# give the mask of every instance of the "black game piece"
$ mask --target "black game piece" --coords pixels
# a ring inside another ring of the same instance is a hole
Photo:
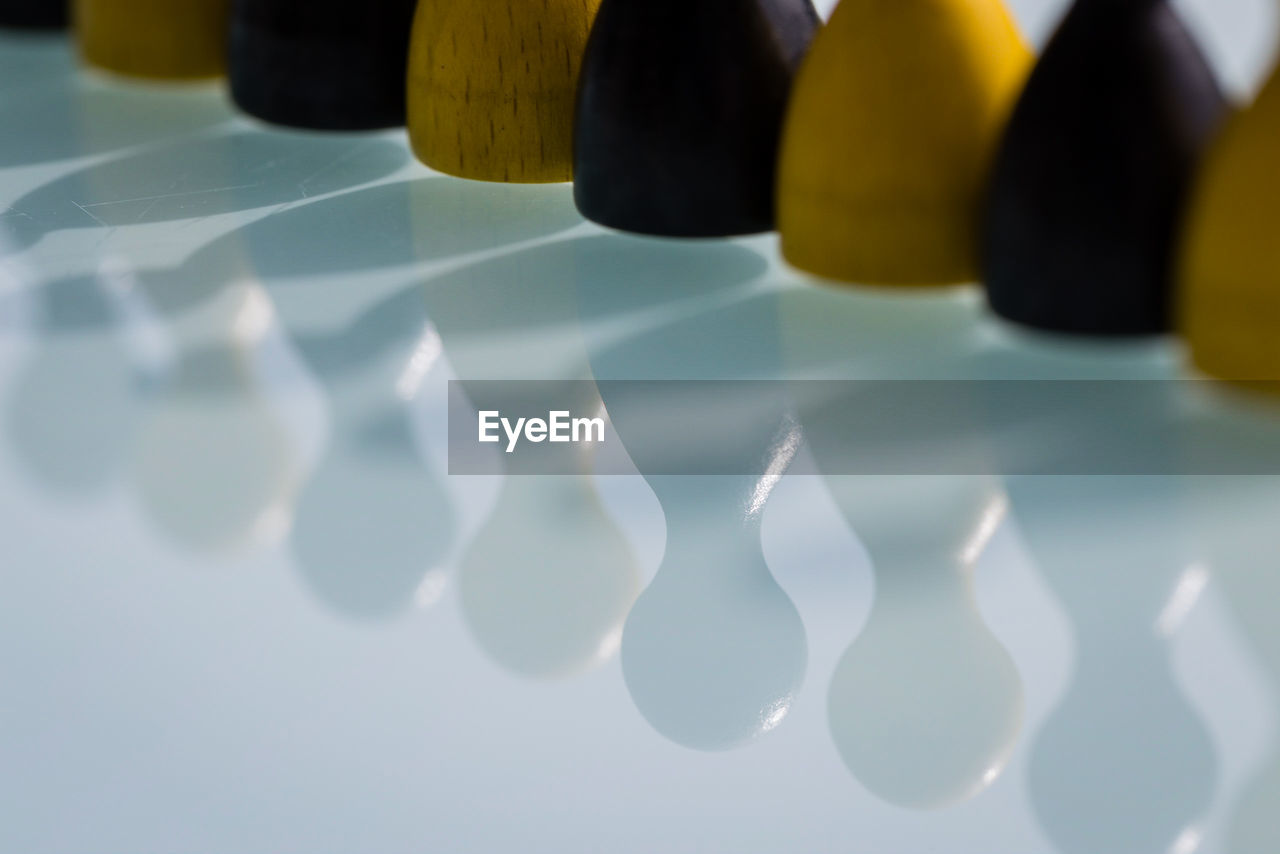
[[[819,23],[809,0],[603,0],[583,60],[574,142],[575,197],[581,213],[600,224],[626,231],[680,237],[712,237],[768,231],[774,227],[774,185],[780,134],[793,74]]]
[[[1228,106],[1211,70],[1172,6],[1165,0],[1078,0],[1054,35],[1016,107],[997,158],[987,204],[983,258],[989,301],[995,312],[1017,323],[1050,331],[1106,336],[1158,334],[1171,328],[1172,250],[1190,178]]]
[[[0,27],[28,29],[58,29],[66,27],[69,19],[68,8],[68,0],[0,0]]]
[[[416,0],[311,0],[305,4],[289,0],[237,0],[233,9],[229,69],[232,97],[245,112],[272,123],[322,130],[360,130],[400,126],[405,122],[408,45]]]

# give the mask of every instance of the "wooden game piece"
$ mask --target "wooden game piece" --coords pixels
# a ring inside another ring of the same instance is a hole
[[[1163,0],[1078,0],[1052,39],[1013,113],[995,167],[987,205],[983,244],[985,275],[991,307],[1005,318],[1040,329],[1091,335],[1139,335],[1165,332],[1171,325],[1171,269],[1175,234],[1188,184],[1204,149],[1225,113],[1226,102],[1206,61],[1171,5]]]
[[[224,72],[230,0],[75,0],[74,21],[81,52],[86,62],[108,71],[130,76],[169,79],[196,79],[218,77]]]
[[[243,110],[266,121],[306,128],[340,130],[367,130],[405,124],[405,84],[409,38],[416,0],[370,0],[355,4],[338,0],[319,0],[301,6],[292,0],[237,0],[233,7],[230,36],[229,73],[232,97]]]
[[[949,284],[976,280],[981,196],[1002,127],[1032,58],[1002,0],[844,0],[817,38],[798,76],[785,128],[778,189],[778,220],[784,255],[794,266],[830,279],[881,284]]]
[[[409,64],[408,126],[413,150],[422,161],[436,170],[471,179],[524,183],[564,182],[572,178],[571,134],[578,69],[598,0],[545,0],[539,4],[504,0],[477,4],[474,0],[422,0],[415,18]]]
[[[809,0],[738,0],[692,4],[678,0],[604,0],[584,60],[574,139],[575,196],[580,212],[596,222],[626,231],[679,237],[709,237],[768,231],[774,227],[774,191],[780,130],[794,71],[819,22]]]
[[[1252,107],[1234,117],[1209,152],[1188,208],[1179,265],[1178,323],[1197,367],[1212,376],[1243,383],[1266,384],[1273,389],[1280,378],[1280,247],[1276,237],[1280,219],[1280,174],[1275,167],[1276,140],[1280,139],[1280,70],[1264,88]]]
[[[28,29],[60,29],[68,24],[68,0],[0,0],[0,27]]]

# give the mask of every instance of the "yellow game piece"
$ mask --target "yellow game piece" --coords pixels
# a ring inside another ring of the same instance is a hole
[[[797,267],[831,279],[879,284],[936,285],[974,281],[978,276],[979,223],[983,190],[1005,121],[1033,60],[1002,0],[843,0],[815,41],[797,79],[784,134],[779,176],[778,215],[784,257]]]
[[[1187,210],[1179,269],[1178,320],[1197,368],[1217,378],[1247,384],[1280,382],[1280,171],[1277,167],[1277,145],[1280,141],[1280,70],[1263,89],[1253,106],[1233,116],[1208,154]]]
[[[109,71],[132,76],[166,79],[196,79],[218,77],[224,72],[231,0],[75,0],[73,18],[82,56],[90,64]]]
[[[412,37],[409,72],[408,125],[413,151],[424,163],[439,171],[471,179],[524,183],[562,182],[572,179],[572,135],[578,73],[586,42],[600,0],[542,0],[536,3],[519,0],[422,0],[416,15]]]

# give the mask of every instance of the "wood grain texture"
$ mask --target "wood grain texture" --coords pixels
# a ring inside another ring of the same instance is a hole
[[[1277,70],[1251,107],[1233,117],[1209,151],[1190,201],[1185,222],[1177,276],[1176,324],[1185,335],[1196,367],[1212,376],[1244,384],[1280,383],[1280,171],[1277,167],[1277,145],[1280,140],[1280,74]]]
[[[527,183],[565,182],[572,179],[572,132],[579,67],[599,0],[421,0],[415,20],[410,52],[408,124],[413,151],[426,164],[442,172],[479,180]]]
[[[977,279],[980,211],[984,187],[1005,120],[1033,59],[1002,0],[843,0],[817,38],[798,76],[786,124],[779,173],[778,214],[783,253],[792,265],[833,280],[900,285],[941,285],[973,281]]]
[[[231,0],[75,0],[73,19],[81,54],[87,63],[123,75],[167,79],[196,79],[218,77],[224,72]]]

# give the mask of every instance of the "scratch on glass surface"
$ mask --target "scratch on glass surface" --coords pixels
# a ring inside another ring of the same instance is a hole
[[[334,158],[299,181],[297,187],[303,198],[310,198],[311,194],[308,189],[308,185],[321,175],[353,157],[363,146],[355,145],[339,154]]]
[[[105,228],[110,226],[106,223],[88,209],[94,205],[84,205],[78,202],[72,201],[72,204],[78,208],[83,213],[99,225]]]
[[[72,201],[72,203],[89,214],[89,208],[106,207],[117,205],[187,197],[191,197],[253,188],[260,185],[253,183],[225,185],[213,188],[207,188],[195,190],[188,190],[137,197],[109,200],[84,204]]]

